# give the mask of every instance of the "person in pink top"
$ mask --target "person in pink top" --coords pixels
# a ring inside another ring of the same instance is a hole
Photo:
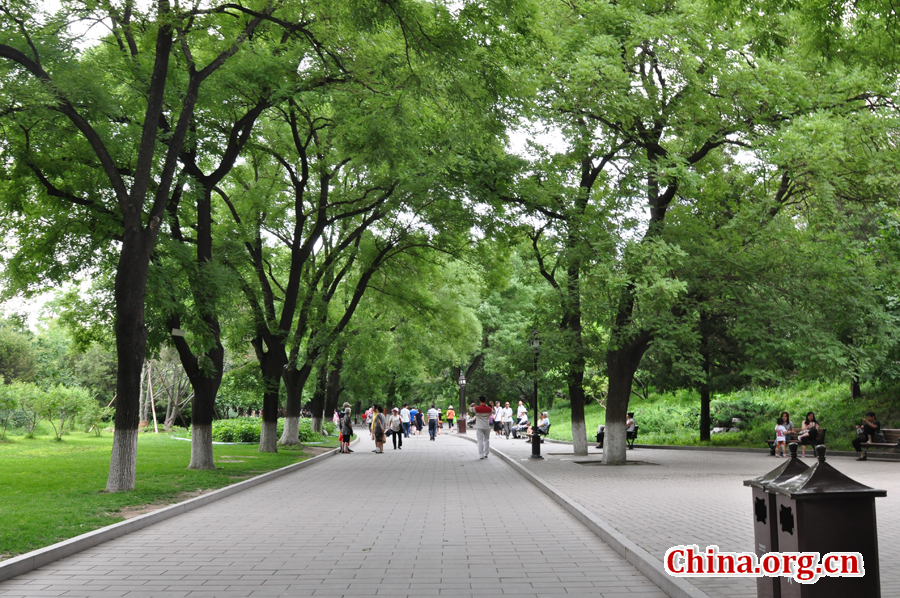
[[[479,459],[484,459],[488,458],[490,449],[489,445],[490,441],[492,407],[487,404],[486,397],[480,395],[478,407],[473,402],[469,407],[469,411],[474,413],[476,421],[475,424]]]

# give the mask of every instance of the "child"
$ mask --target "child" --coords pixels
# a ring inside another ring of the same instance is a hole
[[[783,418],[779,417],[777,420],[775,430],[776,452],[776,456],[786,457],[785,452],[786,441],[785,437],[786,431]],[[779,448],[781,454],[778,456]]]

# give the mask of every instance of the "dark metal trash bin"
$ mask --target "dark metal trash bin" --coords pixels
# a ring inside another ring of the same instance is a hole
[[[769,552],[779,551],[778,538],[776,500],[775,495],[766,491],[769,485],[790,479],[808,470],[809,466],[797,458],[798,444],[792,443],[789,447],[791,457],[778,467],[764,475],[750,480],[745,480],[743,484],[752,488],[753,496],[753,505],[755,552],[759,558]],[[776,577],[758,577],[757,582],[757,598],[781,598],[780,587],[780,579]]]
[[[782,598],[847,598],[853,596],[872,598],[881,598],[877,540],[875,497],[886,497],[886,491],[872,488],[855,481],[838,471],[825,461],[826,447],[820,445],[816,447],[818,462],[803,473],[782,482],[769,484],[768,491],[775,493],[778,512],[778,544],[780,552],[817,552],[822,557],[829,552],[857,552],[862,555],[865,575],[861,577],[821,577],[813,584],[799,584],[789,577],[780,577]]]

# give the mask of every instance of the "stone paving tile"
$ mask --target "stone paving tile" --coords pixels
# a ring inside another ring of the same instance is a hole
[[[575,464],[570,444],[542,443],[543,461],[530,460],[531,446],[523,441],[492,438],[491,447],[505,453],[615,528],[662,561],[666,549],[676,544],[697,544],[702,551],[708,545],[718,545],[722,551],[752,551],[754,546],[751,492],[742,482],[766,473],[781,464],[782,460],[758,453],[648,449],[636,448],[627,452],[629,461],[644,461],[646,465],[612,466]],[[887,498],[876,499],[882,592],[883,597],[900,597],[900,553],[892,548],[900,543],[900,463],[885,461],[857,462],[851,457],[832,457],[827,460],[839,470],[852,478],[870,486],[887,490]],[[756,578],[693,578],[691,582],[712,597],[756,598]],[[588,459],[598,461],[603,452],[591,446]],[[815,458],[809,455],[805,462],[811,466]]]
[[[370,596],[553,596],[565,594],[606,598],[625,595],[660,598],[666,595],[570,515],[500,459],[477,460],[474,444],[446,434],[429,443],[426,436],[406,441],[403,449],[376,456],[368,439],[358,444],[353,455],[338,455],[318,464],[98,546],[0,584],[0,598],[52,596],[106,598],[242,598]]]

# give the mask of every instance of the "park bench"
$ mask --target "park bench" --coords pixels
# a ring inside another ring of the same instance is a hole
[[[816,441],[816,445],[825,444],[825,441],[827,429],[828,428],[820,427],[818,436]],[[776,443],[775,439],[767,439],[766,442],[770,450],[770,455],[775,457],[776,451]],[[799,444],[799,439],[793,438],[787,441],[786,444],[797,443]]]
[[[541,432],[535,428],[534,429],[535,433],[530,434],[528,433],[522,434],[530,440],[528,441],[532,440],[532,436],[538,436],[538,438],[545,435],[549,434],[549,430],[552,425],[553,424],[548,424],[546,432]]]
[[[639,426],[635,425],[634,430],[630,432],[626,432],[626,443],[628,449],[634,449],[634,444],[637,438],[638,434]]]
[[[886,429],[882,428],[882,432],[885,438],[886,442],[882,443],[864,442],[859,445],[863,448],[863,456],[867,456],[868,449],[896,449],[900,448],[900,429]]]

